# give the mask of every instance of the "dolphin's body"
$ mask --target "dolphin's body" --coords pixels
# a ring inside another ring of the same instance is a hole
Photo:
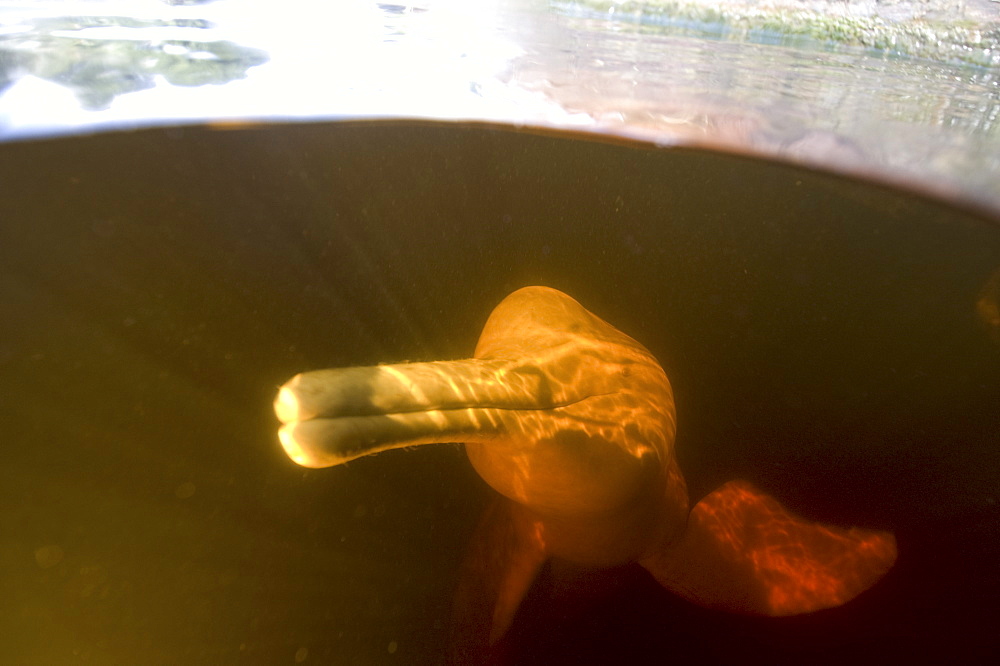
[[[293,461],[308,467],[328,467],[379,451],[427,443],[462,441],[477,473],[504,498],[486,512],[469,560],[457,604],[473,610],[461,614],[467,632],[481,631],[484,643],[493,644],[503,635],[542,564],[550,557],[596,568],[639,562],[666,588],[695,603],[717,609],[771,616],[805,613],[842,604],[873,585],[896,561],[896,541],[890,533],[819,525],[791,515],[774,500],[743,482],[729,482],[689,508],[686,486],[674,455],[675,409],[670,383],[657,361],[642,345],[604,322],[562,292],[542,287],[527,287],[508,296],[489,316],[472,359],[317,371],[299,374],[283,386],[275,402],[282,444]]]

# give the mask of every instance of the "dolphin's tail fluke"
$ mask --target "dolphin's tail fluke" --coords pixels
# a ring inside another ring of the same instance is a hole
[[[897,555],[895,539],[891,533],[854,528],[838,528],[808,521],[792,515],[775,500],[742,481],[734,481],[724,485],[701,500],[691,511],[687,528],[679,540],[640,562],[664,587],[693,602],[706,607],[758,615],[781,616],[805,613],[841,605],[874,585],[892,567]]]

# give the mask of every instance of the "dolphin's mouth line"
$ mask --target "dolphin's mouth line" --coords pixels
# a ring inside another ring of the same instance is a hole
[[[544,406],[512,406],[499,403],[477,403],[466,405],[443,404],[434,406],[422,406],[403,410],[360,412],[327,416],[321,416],[318,418],[350,418],[370,416],[387,416],[434,412],[443,412],[473,410],[493,410],[507,412],[516,412],[525,411],[529,412],[557,410],[581,403],[591,399],[613,395],[615,392],[591,394],[577,399],[560,402]]]

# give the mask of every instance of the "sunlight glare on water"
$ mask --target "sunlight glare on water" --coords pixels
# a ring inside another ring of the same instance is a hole
[[[437,2],[423,9],[357,0],[334,3],[289,0],[278,7],[264,0],[220,1],[206,4],[170,6],[155,0],[127,3],[43,2],[16,8],[0,8],[0,22],[5,28],[0,47],[14,65],[8,68],[9,86],[0,98],[0,134],[9,136],[102,124],[140,123],[184,119],[286,117],[419,116],[442,118],[506,118],[517,115],[563,121],[566,115],[536,96],[505,88],[496,77],[520,49],[493,30],[494,2],[484,1],[472,3]],[[195,81],[175,80],[164,61],[174,68],[197,71],[214,66],[224,71]],[[94,95],[92,89],[106,87],[109,80],[119,83],[109,94]]]

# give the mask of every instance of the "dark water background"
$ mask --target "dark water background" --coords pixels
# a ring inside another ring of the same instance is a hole
[[[277,386],[301,369],[467,357],[491,308],[510,291],[533,283],[559,288],[651,349],[666,367],[678,400],[680,461],[695,499],[732,477],[751,480],[800,514],[823,521],[893,529],[899,541],[900,562],[881,584],[848,606],[796,619],[750,619],[699,610],[662,592],[641,570],[627,568],[562,591],[544,577],[529,599],[507,646],[510,663],[577,663],[615,657],[636,663],[860,663],[876,658],[906,663],[985,660],[996,652],[1000,369],[997,330],[978,316],[975,303],[1000,264],[1000,231],[993,221],[914,196],[771,163],[685,149],[658,149],[477,126],[344,122],[226,130],[190,127],[7,144],[0,162],[0,298],[4,312],[0,354],[4,438],[0,514],[0,653],[8,663],[438,663],[445,649],[449,605],[460,558],[488,492],[454,445],[390,452],[331,470],[298,469],[279,451],[270,404]]]

